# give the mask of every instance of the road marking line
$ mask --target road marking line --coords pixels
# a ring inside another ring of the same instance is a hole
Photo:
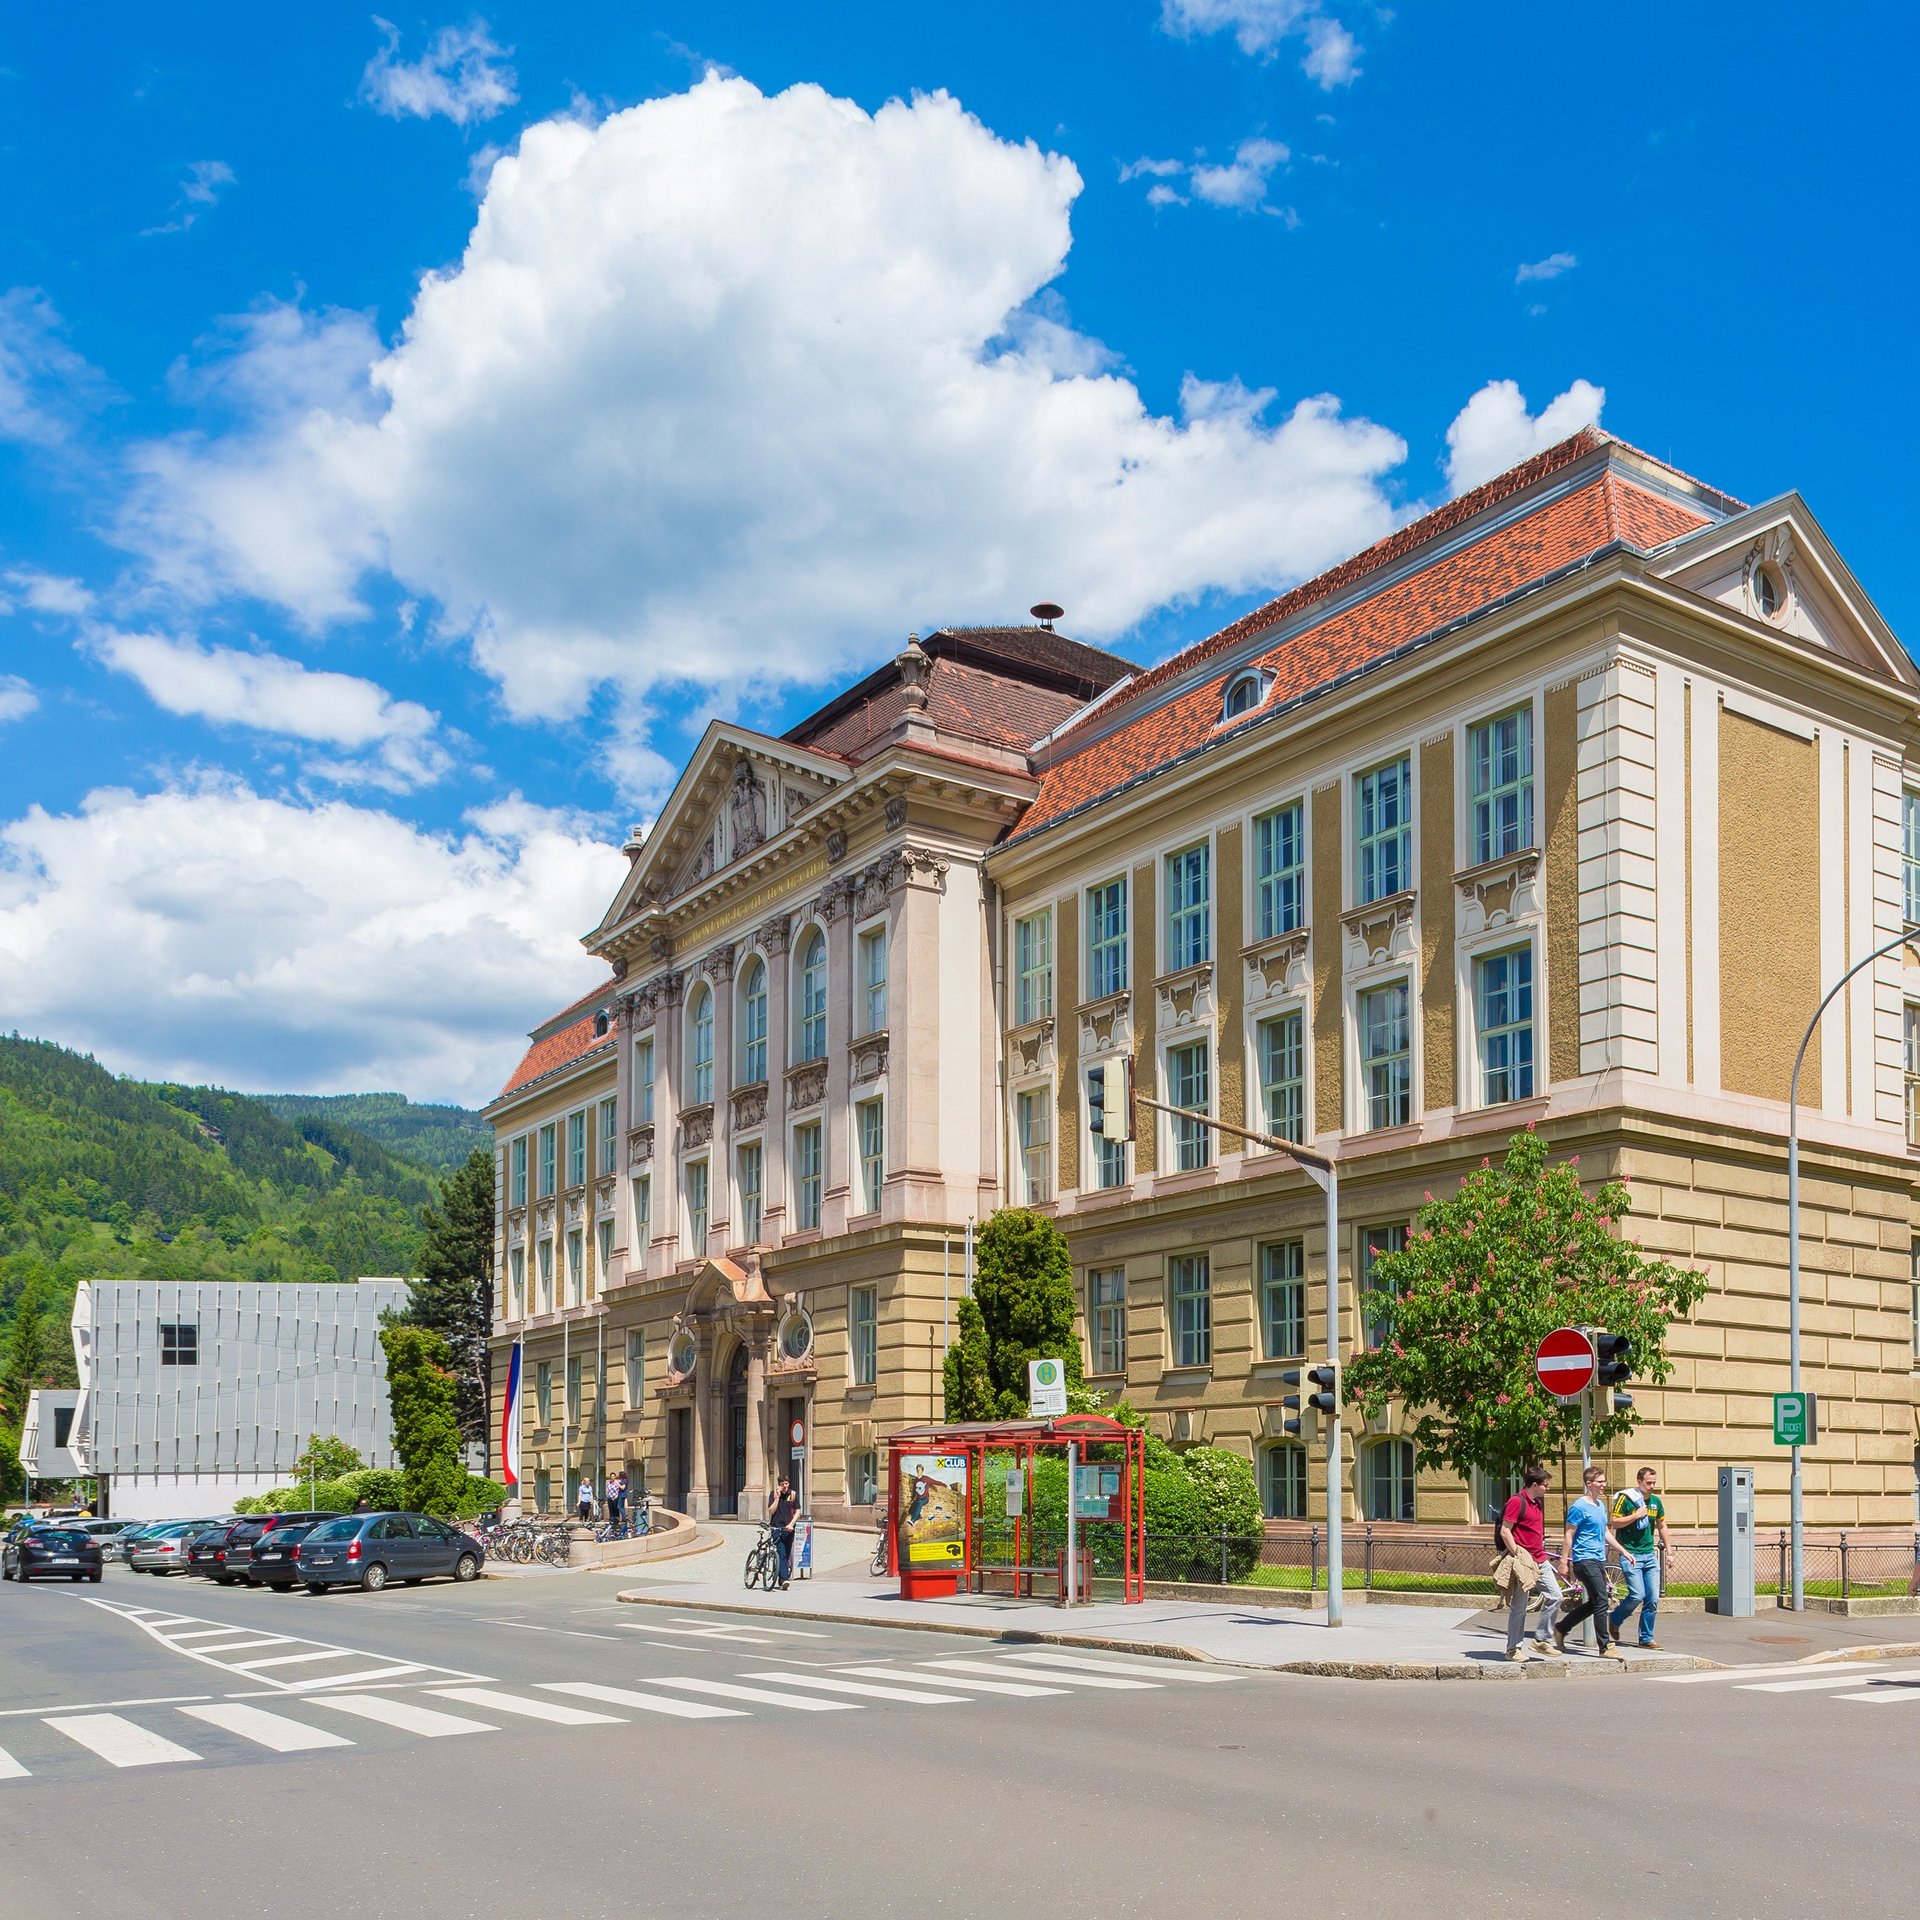
[[[586,1682],[540,1683],[543,1689],[688,1719],[701,1719],[723,1717],[745,1717],[739,1709],[713,1706],[702,1703],[644,1694],[632,1690]]]
[[[215,1704],[204,1707],[182,1707],[181,1712],[276,1752],[292,1752],[354,1745],[354,1741],[322,1729],[307,1726],[284,1716],[241,1704]]]
[[[0,1779],[31,1777],[28,1770],[3,1749],[0,1749]]]
[[[197,1760],[200,1756],[116,1714],[48,1717],[42,1723],[67,1736],[117,1768],[125,1768]]]
[[[1067,1671],[1049,1670],[1047,1677],[1063,1686],[1072,1687],[1079,1686],[1112,1690],[1156,1690],[1157,1683]],[[954,1671],[1004,1677],[1007,1670],[1005,1664],[955,1658],[932,1660],[917,1663],[938,1673],[950,1668]]]
[[[1864,1676],[1857,1671],[1837,1672],[1818,1677],[1759,1683],[1745,1682],[1740,1689],[1773,1693],[1808,1692],[1858,1686],[1864,1678],[1873,1683],[1920,1678],[1920,1667],[1905,1667]]]
[[[562,1725],[625,1724],[618,1716],[563,1706],[557,1703],[529,1700],[488,1688],[433,1688],[432,1697],[446,1699]]]
[[[1894,1685],[1883,1690],[1879,1689],[1828,1696],[1843,1701],[1879,1704],[1920,1701],[1920,1687]]]
[[[646,1677],[649,1685],[674,1687],[723,1698],[778,1705],[785,1708],[807,1711],[860,1711],[860,1707],[852,1701],[816,1700],[808,1697],[778,1693],[770,1690],[690,1678],[666,1678],[650,1675]]]
[[[228,1626],[215,1626],[213,1627],[197,1627],[193,1631],[162,1635],[172,1644],[178,1645],[185,1642],[218,1637],[224,1634],[231,1634],[237,1631],[245,1631]]]
[[[328,1649],[297,1654],[276,1656],[262,1660],[233,1663],[235,1667],[250,1675],[258,1669],[336,1659],[365,1657],[347,1649]]]
[[[1008,1681],[964,1677],[944,1670],[939,1676],[943,1684],[974,1691],[1014,1697],[1063,1697],[1066,1690],[1059,1687]],[[847,1666],[835,1670],[851,1675],[882,1680],[902,1680],[918,1677],[881,1666]]]
[[[1051,1668],[1061,1668],[1128,1678],[1203,1684],[1232,1683],[1238,1676],[1199,1669],[1190,1671],[1184,1666],[1177,1668],[1149,1668],[1048,1651],[1018,1651],[1004,1656],[1007,1660]]]
[[[247,1639],[230,1641],[216,1646],[204,1646],[196,1650],[202,1653],[250,1652],[276,1646],[305,1644],[293,1636],[263,1636]],[[244,1665],[244,1662],[229,1662],[230,1665]]]
[[[1665,1684],[1695,1684],[1717,1682],[1740,1684],[1750,1681],[1754,1676],[1777,1669],[1768,1664],[1759,1664],[1707,1671],[1696,1671],[1646,1676],[1652,1681]]]
[[[314,1679],[284,1683],[288,1692],[310,1693],[323,1688],[345,1688],[416,1673],[434,1671],[415,1662],[365,1670],[344,1675],[322,1676]]]
[[[498,1729],[488,1723],[424,1708],[415,1704],[378,1695],[365,1695],[346,1698],[329,1698],[320,1703],[335,1709],[430,1738],[448,1737]]]
[[[0,1717],[42,1717],[50,1713],[67,1714],[158,1704],[179,1704],[184,1702],[209,1700],[211,1695],[187,1695],[183,1696],[162,1696],[89,1703],[67,1703],[0,1710]]]
[[[918,1704],[971,1704],[966,1696],[898,1686],[882,1686],[812,1674],[785,1671],[747,1674],[744,1679],[810,1687],[826,1691],[882,1700]]]
[[[624,1622],[634,1631],[660,1631],[715,1638],[737,1638],[767,1635],[778,1637],[821,1638],[828,1637],[820,1632],[770,1627],[756,1620],[751,1626],[670,1622]]]

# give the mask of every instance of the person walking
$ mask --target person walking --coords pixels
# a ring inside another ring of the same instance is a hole
[[[1521,1490],[1505,1503],[1496,1531],[1500,1550],[1515,1562],[1510,1571],[1506,1657],[1511,1661],[1525,1659],[1526,1618],[1534,1591],[1540,1592],[1543,1603],[1535,1644],[1545,1651],[1564,1595],[1546,1549],[1545,1487],[1550,1477],[1547,1467],[1535,1463],[1524,1471]],[[1525,1580],[1523,1554],[1533,1563],[1534,1579]]]
[[[623,1525],[627,1482],[624,1473],[617,1471],[606,1482],[605,1495],[609,1521],[616,1536],[620,1533]]]
[[[799,1510],[799,1501],[787,1476],[783,1474],[779,1478],[775,1495],[768,1514],[768,1523],[772,1531],[778,1562],[778,1585],[783,1591],[789,1587],[795,1524]]]
[[[1627,1596],[1613,1609],[1609,1624],[1612,1635],[1617,1641],[1624,1625],[1637,1607],[1640,1611],[1638,1647],[1658,1651],[1655,1628],[1664,1570],[1672,1561],[1664,1505],[1657,1491],[1658,1470],[1645,1466],[1638,1471],[1634,1489],[1622,1489],[1613,1499],[1610,1522],[1627,1582]]]
[[[590,1476],[583,1473],[579,1482],[577,1492],[577,1517],[582,1524],[590,1523],[593,1517],[594,1499],[594,1489]]]
[[[1573,1628],[1591,1618],[1601,1657],[1624,1658],[1611,1636],[1607,1598],[1606,1552],[1611,1537],[1604,1469],[1594,1465],[1585,1471],[1583,1494],[1568,1506],[1560,1565],[1582,1589],[1582,1596],[1559,1620],[1552,1632],[1553,1645],[1562,1654],[1567,1653],[1566,1638]]]

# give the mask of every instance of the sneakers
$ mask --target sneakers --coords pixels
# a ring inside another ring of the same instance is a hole
[[[1524,1662],[1530,1659],[1531,1655],[1525,1646],[1517,1646],[1507,1651],[1505,1657],[1508,1662]]]
[[[1617,1660],[1625,1660],[1627,1656],[1624,1651],[1617,1642],[1610,1642],[1600,1650],[1601,1657]]]
[[[1562,1656],[1566,1656],[1568,1652],[1564,1630],[1557,1628],[1553,1632],[1552,1639],[1555,1652]]]
[[[1639,1651],[1664,1651],[1662,1644],[1656,1640],[1649,1639],[1638,1642]]]

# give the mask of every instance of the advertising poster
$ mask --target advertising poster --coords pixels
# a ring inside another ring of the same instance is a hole
[[[1117,1466],[1095,1465],[1077,1465],[1074,1471],[1074,1497],[1076,1518],[1096,1520],[1122,1519],[1121,1500],[1121,1469]]]
[[[916,1569],[959,1568],[964,1565],[968,1484],[967,1455],[904,1454],[900,1461],[898,1526],[905,1566]]]

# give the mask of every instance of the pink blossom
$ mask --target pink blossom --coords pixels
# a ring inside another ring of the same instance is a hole
[[[1504,1393],[1502,1393],[1497,1396],[1496,1404],[1503,1406],[1510,1404],[1510,1396]]]

